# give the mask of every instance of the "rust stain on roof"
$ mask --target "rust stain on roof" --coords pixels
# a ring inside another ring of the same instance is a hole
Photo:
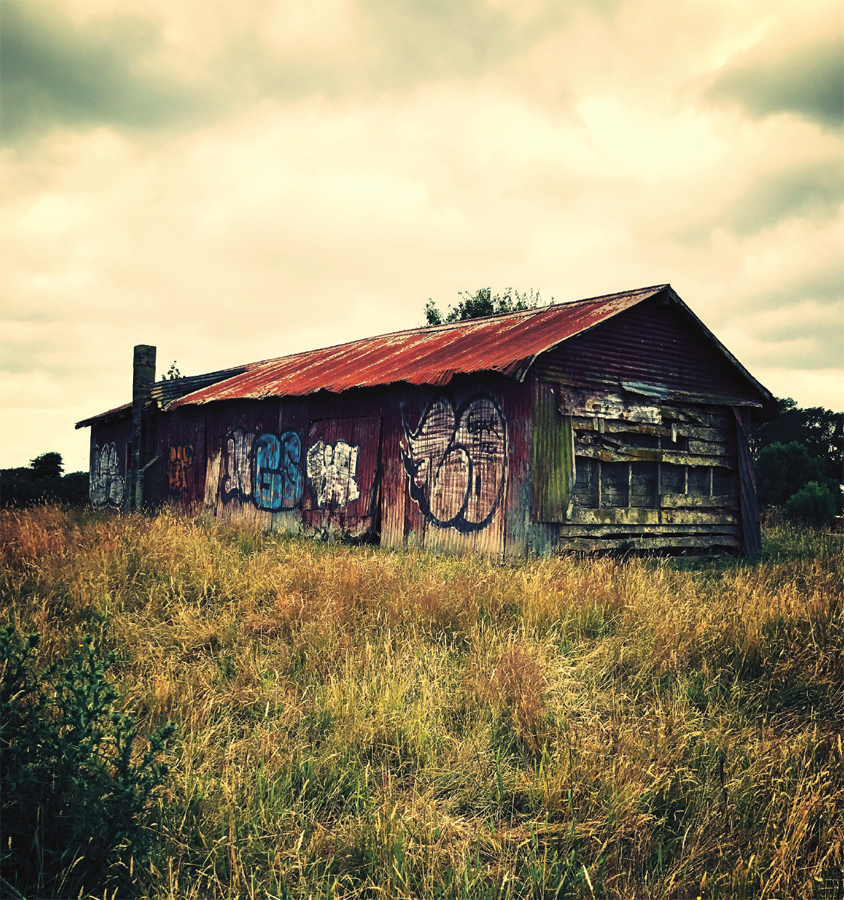
[[[174,400],[170,408],[236,399],[261,399],[271,396],[299,396],[325,390],[338,393],[356,387],[380,386],[396,382],[437,385],[447,384],[454,374],[493,371],[515,376],[539,354],[662,291],[667,284],[526,311],[438,326],[412,329],[364,339],[330,347],[249,364],[241,374]]]

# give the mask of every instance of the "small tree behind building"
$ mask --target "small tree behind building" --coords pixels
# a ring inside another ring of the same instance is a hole
[[[433,326],[480,318],[500,314],[524,311],[544,305],[539,292],[532,289],[527,293],[522,293],[509,287],[501,294],[492,295],[491,286],[481,288],[474,292],[459,292],[460,300],[456,306],[450,306],[447,313],[441,312],[430,297],[425,306],[426,325]],[[553,303],[553,296],[548,304]]]

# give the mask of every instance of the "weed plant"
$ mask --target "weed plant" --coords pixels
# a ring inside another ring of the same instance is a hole
[[[174,728],[167,724],[152,736],[140,760],[132,758],[137,735],[132,718],[113,709],[118,693],[105,677],[114,655],[102,660],[89,635],[80,650],[42,670],[37,667],[38,633],[22,636],[9,624],[0,633],[0,762],[3,774],[2,817],[0,824],[0,885],[3,895],[52,898],[77,896],[91,890],[110,890],[125,897],[131,892],[135,860],[143,864],[150,836],[141,819],[148,799],[166,776],[166,765],[158,760]]]
[[[48,507],[2,514],[2,618],[21,631],[39,631],[45,660],[61,658],[87,632],[113,653],[124,711],[151,732],[170,719],[179,727],[169,777],[151,812],[159,833],[147,866],[135,868],[135,891],[149,898],[463,897],[467,898],[842,898],[844,861],[844,556],[841,536],[794,529],[767,533],[761,559],[551,558],[502,565],[491,561],[328,544],[260,532],[250,525],[164,515],[110,517]]]

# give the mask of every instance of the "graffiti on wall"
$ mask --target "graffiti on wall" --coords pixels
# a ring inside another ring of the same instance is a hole
[[[319,509],[330,509],[347,506],[359,498],[360,490],[356,480],[359,446],[339,440],[332,444],[319,439],[310,446],[307,453],[307,474]]]
[[[193,444],[183,444],[185,445],[171,446],[169,450],[167,464],[168,483],[171,496],[178,496],[187,491],[186,470],[193,465],[195,456]]]
[[[506,483],[507,441],[506,421],[497,401],[483,393],[456,407],[449,398],[441,396],[434,399],[422,415],[415,429],[411,428],[402,412],[404,431],[402,453],[410,495],[427,519],[440,528],[453,528],[464,533],[480,530],[489,525],[503,497]]]
[[[300,466],[301,450],[301,440],[295,432],[289,431],[279,436],[271,433],[264,433],[254,441],[254,500],[259,508],[267,510],[285,510],[295,508],[303,495],[304,479]]]
[[[221,485],[221,492],[224,503],[235,499],[243,502],[253,499],[252,488],[252,447],[256,433],[238,428],[227,434],[224,449],[225,467]]]
[[[99,447],[95,445],[93,458],[89,478],[89,495],[92,505],[99,508],[120,508],[123,502],[124,486],[124,478],[119,474],[118,457],[114,442]]]
[[[224,502],[235,500],[242,502],[254,502],[259,509],[271,511],[289,510],[295,508],[301,500],[304,488],[304,477],[301,467],[301,440],[295,432],[287,431],[280,435],[268,432],[259,434],[239,427],[228,434],[224,448],[224,468],[221,483],[221,494]]]

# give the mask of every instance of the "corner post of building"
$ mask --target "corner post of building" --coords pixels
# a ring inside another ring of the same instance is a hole
[[[148,345],[138,345],[134,347],[133,368],[132,411],[132,441],[124,503],[124,510],[128,512],[142,508],[144,496],[143,487],[143,472],[152,459],[154,436],[151,419],[145,408],[151,397],[151,386],[155,380],[156,354],[156,347]]]

